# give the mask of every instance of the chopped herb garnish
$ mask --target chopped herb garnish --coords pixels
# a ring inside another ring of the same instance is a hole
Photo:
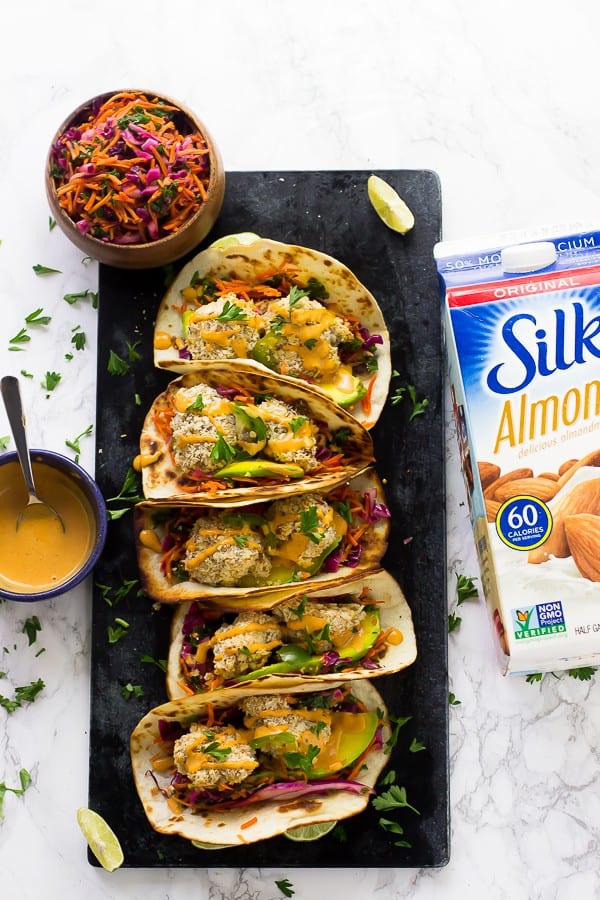
[[[140,394],[136,392],[134,395],[134,403],[136,406],[140,406],[141,404],[141,399]]]
[[[275,884],[284,896],[289,898],[293,896],[295,892],[292,883],[286,878],[280,880],[276,880]]]
[[[24,369],[20,369],[20,374],[24,377],[31,379],[34,378],[33,372],[32,374]]]
[[[132,505],[143,500],[138,483],[138,476],[135,470],[130,467],[125,477],[123,485],[118,494],[114,497],[107,499],[107,504],[117,502],[123,502],[129,505],[115,509],[108,509],[108,518],[112,521],[119,519],[128,512]]]
[[[49,215],[48,219],[48,223],[49,231],[52,231],[55,227],[57,223],[55,219],[51,216]]]
[[[187,405],[186,412],[193,411],[202,411],[204,408],[204,401],[202,396],[203,395],[199,393],[191,404]]]
[[[585,666],[568,670],[568,675],[573,678],[583,681],[587,681],[591,679],[596,671],[595,667]]]
[[[97,308],[98,293],[86,289],[78,292],[67,293],[63,297],[64,300],[71,305],[75,304],[79,300],[85,300],[89,298],[91,299],[93,308]]]
[[[122,687],[120,692],[122,697],[127,700],[129,700],[133,697],[138,698],[143,696],[144,694],[143,688],[139,685],[135,685],[128,683]]]
[[[459,616],[454,613],[450,613],[448,616],[448,632],[451,633],[459,628],[463,618]]]
[[[420,812],[408,802],[405,788],[394,784],[386,791],[372,799],[372,804],[375,809],[379,811],[388,811],[403,808],[408,808],[420,816]]]
[[[290,427],[294,435],[299,431],[299,429],[309,420],[303,416],[293,417],[290,421]]]
[[[200,750],[204,753],[212,757],[218,761],[224,761],[232,752],[232,747],[220,747],[217,741],[213,741],[206,744],[201,745]]]
[[[140,657],[140,662],[145,663],[152,664],[158,667],[161,671],[166,672],[167,668],[167,659],[157,659],[151,656],[143,653]]]
[[[129,372],[130,364],[111,349],[109,353],[108,372],[112,375],[123,376]]]
[[[468,600],[478,598],[478,592],[474,582],[478,579],[471,577],[467,577],[461,574],[457,574],[457,582],[456,586],[457,596],[457,606]]]
[[[6,450],[10,442],[10,435],[8,435],[0,437],[0,451],[2,451]]]
[[[42,628],[38,617],[34,615],[26,619],[23,625],[22,632],[28,636],[28,645],[30,646],[37,640],[37,634]]]
[[[42,380],[41,385],[43,389],[49,392],[54,390],[59,383],[62,377],[60,373],[47,371],[44,380]]]
[[[37,276],[44,275],[55,273],[61,273],[61,270],[44,266],[40,264],[36,264],[31,267]]]
[[[400,729],[411,720],[412,716],[398,717],[390,715],[390,724],[394,725],[390,738],[386,741],[385,748],[388,753],[390,753],[397,743]]]
[[[456,705],[460,705],[461,701],[460,700],[456,698],[455,694],[453,692],[449,692],[449,704],[453,706]]]
[[[220,313],[215,317],[217,321],[227,322],[234,321],[246,321],[248,317],[242,308],[226,300]]]
[[[120,618],[115,618],[113,626],[108,626],[107,631],[109,643],[113,644],[119,641],[127,632],[130,626],[128,622]]]
[[[293,751],[283,754],[283,758],[286,765],[289,769],[299,769],[308,777],[312,771],[312,765],[315,759],[318,755],[320,751],[319,747],[312,744],[308,746],[306,754],[303,754],[297,751]]]
[[[233,538],[234,541],[237,546],[242,548],[246,546],[248,542],[248,535],[234,535]]]
[[[1,695],[0,696],[0,706],[4,708],[10,714],[25,703],[29,703],[34,702],[38,694],[42,691],[45,686],[44,682],[41,678],[26,685],[16,687],[14,699],[11,700]]]
[[[319,520],[316,506],[312,506],[305,510],[300,511],[300,531],[314,543],[319,543],[323,537],[323,533],[318,531],[319,525]]]
[[[216,462],[229,463],[236,457],[236,451],[225,439],[220,433],[210,455],[210,459]]]
[[[83,432],[78,435],[72,440],[65,440],[66,446],[74,451],[76,455],[75,460],[77,463],[79,460],[79,456],[81,452],[80,444],[80,440],[85,437],[91,435],[93,429],[93,425],[91,423]]]
[[[17,344],[26,343],[30,341],[31,339],[27,332],[26,328],[22,327],[16,335],[9,340],[9,344]],[[10,347],[11,350],[17,349],[21,349],[23,348]]]
[[[73,332],[71,342],[75,347],[79,351],[84,350],[86,343],[86,334],[82,331],[81,331],[79,326],[77,326],[72,330]]]
[[[531,673],[526,676],[526,683],[532,684],[530,683],[542,682],[544,675],[544,673],[539,672],[535,673]]]
[[[391,402],[393,406],[399,404],[407,392],[412,404],[412,408],[408,421],[412,421],[417,416],[424,413],[429,404],[429,400],[425,398],[422,400],[417,400],[416,390],[413,385],[406,386],[397,388],[391,396]]]
[[[415,753],[426,749],[426,745],[422,744],[417,738],[413,738],[409,747],[409,752]]]
[[[0,820],[4,819],[3,806],[5,794],[9,792],[19,796],[23,795],[32,782],[31,774],[26,769],[22,768],[19,772],[20,788],[13,788],[9,787],[3,782],[0,783]]]
[[[43,312],[43,308],[39,308],[28,314],[25,318],[25,322],[29,325],[45,325],[49,324],[51,320],[51,316],[41,315]]]
[[[126,343],[128,354],[128,359],[130,363],[134,363],[142,358],[140,353],[135,349],[141,344],[140,340],[131,343],[127,340]]]

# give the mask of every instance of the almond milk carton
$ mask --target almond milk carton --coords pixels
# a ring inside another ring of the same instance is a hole
[[[438,243],[433,251],[443,286],[445,325],[451,395],[482,580],[503,672],[514,674],[555,671],[600,664],[600,228],[557,229],[505,234],[487,241]]]

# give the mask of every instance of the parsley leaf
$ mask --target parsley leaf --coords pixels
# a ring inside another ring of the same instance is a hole
[[[125,477],[123,485],[116,496],[106,500],[107,504],[117,502],[125,502],[127,506],[116,509],[108,509],[108,519],[112,521],[119,519],[128,512],[132,505],[143,500],[138,485],[138,475],[134,469],[130,467]]]
[[[451,633],[459,628],[462,621],[462,618],[454,613],[448,614],[448,632]]]
[[[11,700],[1,695],[0,696],[0,705],[10,714],[25,703],[30,703],[34,702],[38,694],[45,688],[45,683],[41,678],[26,685],[16,687],[14,699]]]
[[[72,331],[73,333],[71,338],[71,342],[75,347],[79,351],[84,350],[86,343],[86,336],[84,332],[80,330],[79,326],[76,326]]]
[[[237,321],[242,322],[247,321],[247,316],[243,309],[235,304],[232,304],[230,301],[226,300],[220,313],[215,317],[217,321],[226,322]]]
[[[32,339],[27,333],[26,327],[25,329],[23,326],[15,336],[9,339],[9,344],[15,345],[28,342]],[[11,350],[23,349],[23,348],[14,346],[8,348]]]
[[[408,802],[405,788],[394,784],[386,791],[372,799],[372,804],[375,809],[379,811],[387,811],[402,808],[408,808],[420,816],[420,812]]]
[[[153,664],[157,666],[161,671],[166,672],[167,668],[167,659],[156,659],[151,656],[143,653],[140,657],[140,662],[145,663]]]
[[[46,325],[50,323],[52,317],[45,315],[41,315],[43,308],[39,308],[28,314],[25,318],[25,322],[30,325]]]
[[[123,376],[129,372],[130,368],[130,364],[111,349],[109,353],[109,358],[107,368],[110,375]]]
[[[280,880],[276,880],[275,884],[284,896],[289,898],[293,896],[295,892],[293,888],[292,883],[286,878]]]
[[[22,768],[19,772],[20,788],[13,788],[9,787],[3,782],[0,783],[0,820],[4,819],[3,806],[4,798],[6,793],[10,792],[18,796],[22,796],[33,781],[30,774],[26,769]]]
[[[323,533],[318,531],[319,524],[319,520],[316,506],[312,506],[307,509],[300,512],[300,531],[314,543],[319,544],[323,537]]]
[[[10,442],[10,435],[5,435],[7,436],[1,436],[0,439],[0,451],[2,451],[6,450]]]
[[[39,276],[48,274],[57,273],[61,274],[61,270],[56,269],[44,266],[40,264],[36,264],[32,266],[32,268],[35,274]]]
[[[43,389],[49,392],[54,390],[59,383],[62,377],[60,373],[48,371],[47,370],[44,380],[42,380],[41,385]]]
[[[422,744],[418,739],[413,737],[413,738],[409,747],[409,752],[415,753],[426,749],[426,745]]]
[[[457,582],[456,586],[457,596],[457,605],[460,605],[468,599],[478,599],[478,591],[475,585],[476,578],[472,577],[468,577],[461,574],[457,574]]]
[[[390,715],[389,719],[391,724],[394,726],[390,737],[386,742],[385,746],[386,752],[390,753],[397,743],[400,729],[411,720],[412,716],[397,717]]]
[[[210,455],[210,459],[216,462],[228,463],[234,459],[236,455],[236,451],[225,439],[220,433]]]
[[[453,692],[449,692],[449,704],[453,706],[462,704],[460,700],[456,698],[455,694]]]
[[[37,640],[37,632],[41,630],[42,627],[38,617],[34,615],[26,619],[23,625],[22,632],[28,636],[28,646],[31,646]]]
[[[596,667],[585,666],[579,668],[569,669],[568,674],[569,676],[582,681],[587,681],[591,679],[596,671]]]
[[[296,751],[291,751],[283,754],[283,758],[286,765],[290,770],[299,769],[308,777],[312,771],[312,765],[321,750],[317,746],[310,744],[307,749],[306,755]]]
[[[75,458],[75,462],[79,462],[79,456],[81,452],[80,441],[82,438],[91,435],[93,429],[93,425],[91,423],[83,432],[78,435],[72,440],[65,439],[66,446],[74,451],[76,455]]]

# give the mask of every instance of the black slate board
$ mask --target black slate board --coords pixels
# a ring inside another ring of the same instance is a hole
[[[166,659],[171,611],[165,607],[153,612],[148,598],[137,596],[137,584],[112,607],[106,602],[104,584],[113,603],[120,585],[137,577],[130,512],[110,524],[107,545],[95,572],[93,608],[89,804],[109,821],[121,840],[127,867],[288,867],[377,866],[416,867],[445,865],[449,857],[447,632],[442,348],[440,303],[431,247],[441,236],[441,203],[439,182],[433,171],[379,171],[416,213],[416,227],[404,237],[387,229],[371,208],[366,193],[367,171],[228,173],[225,205],[210,238],[247,229],[282,241],[307,245],[334,255],[350,267],[380,301],[392,338],[393,364],[399,375],[392,380],[392,388],[409,384],[430,401],[426,413],[409,422],[410,400],[393,406],[389,401],[374,431],[378,473],[384,478],[392,519],[390,545],[383,563],[402,585],[413,611],[419,654],[417,662],[405,672],[375,681],[393,715],[412,717],[402,729],[390,765],[420,816],[407,809],[391,816],[401,823],[409,848],[393,846],[396,838],[380,828],[374,808],[344,823],[348,841],[342,843],[331,834],[316,842],[300,844],[281,837],[233,850],[201,851],[182,839],[160,835],[149,827],[133,784],[129,755],[129,734],[144,712],[166,700],[163,672],[141,656]],[[137,450],[139,434],[146,408],[172,377],[152,368],[153,318],[165,286],[165,269],[131,272],[100,266],[97,404],[97,481],[106,498],[116,497]],[[124,377],[108,374],[109,351],[128,357],[127,343],[136,343],[141,357]],[[126,635],[116,643],[108,642],[107,631],[117,617],[129,623]],[[125,700],[120,693],[126,684],[142,686],[144,696]],[[414,737],[427,749],[411,753],[408,749]]]

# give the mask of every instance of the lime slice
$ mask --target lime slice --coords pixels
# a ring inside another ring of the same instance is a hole
[[[374,209],[385,224],[391,229],[402,234],[407,233],[414,225],[414,217],[411,211],[392,186],[376,175],[372,175],[368,178],[367,185],[369,199]]]
[[[243,232],[241,233],[227,235],[220,238],[211,243],[210,247],[225,248],[238,244],[248,245],[259,239],[259,235],[251,232]]]
[[[82,807],[77,810],[77,820],[80,828],[91,850],[104,869],[111,872],[120,867],[124,859],[123,853],[118,838],[107,823],[99,814],[88,808]]]
[[[228,844],[213,844],[195,840],[191,840],[191,844],[195,847],[199,849],[206,850],[218,850],[227,848],[236,845]]]
[[[305,842],[314,841],[319,839],[331,831],[337,825],[337,820],[303,826],[298,826],[284,832],[284,836],[294,841],[301,842]]]

